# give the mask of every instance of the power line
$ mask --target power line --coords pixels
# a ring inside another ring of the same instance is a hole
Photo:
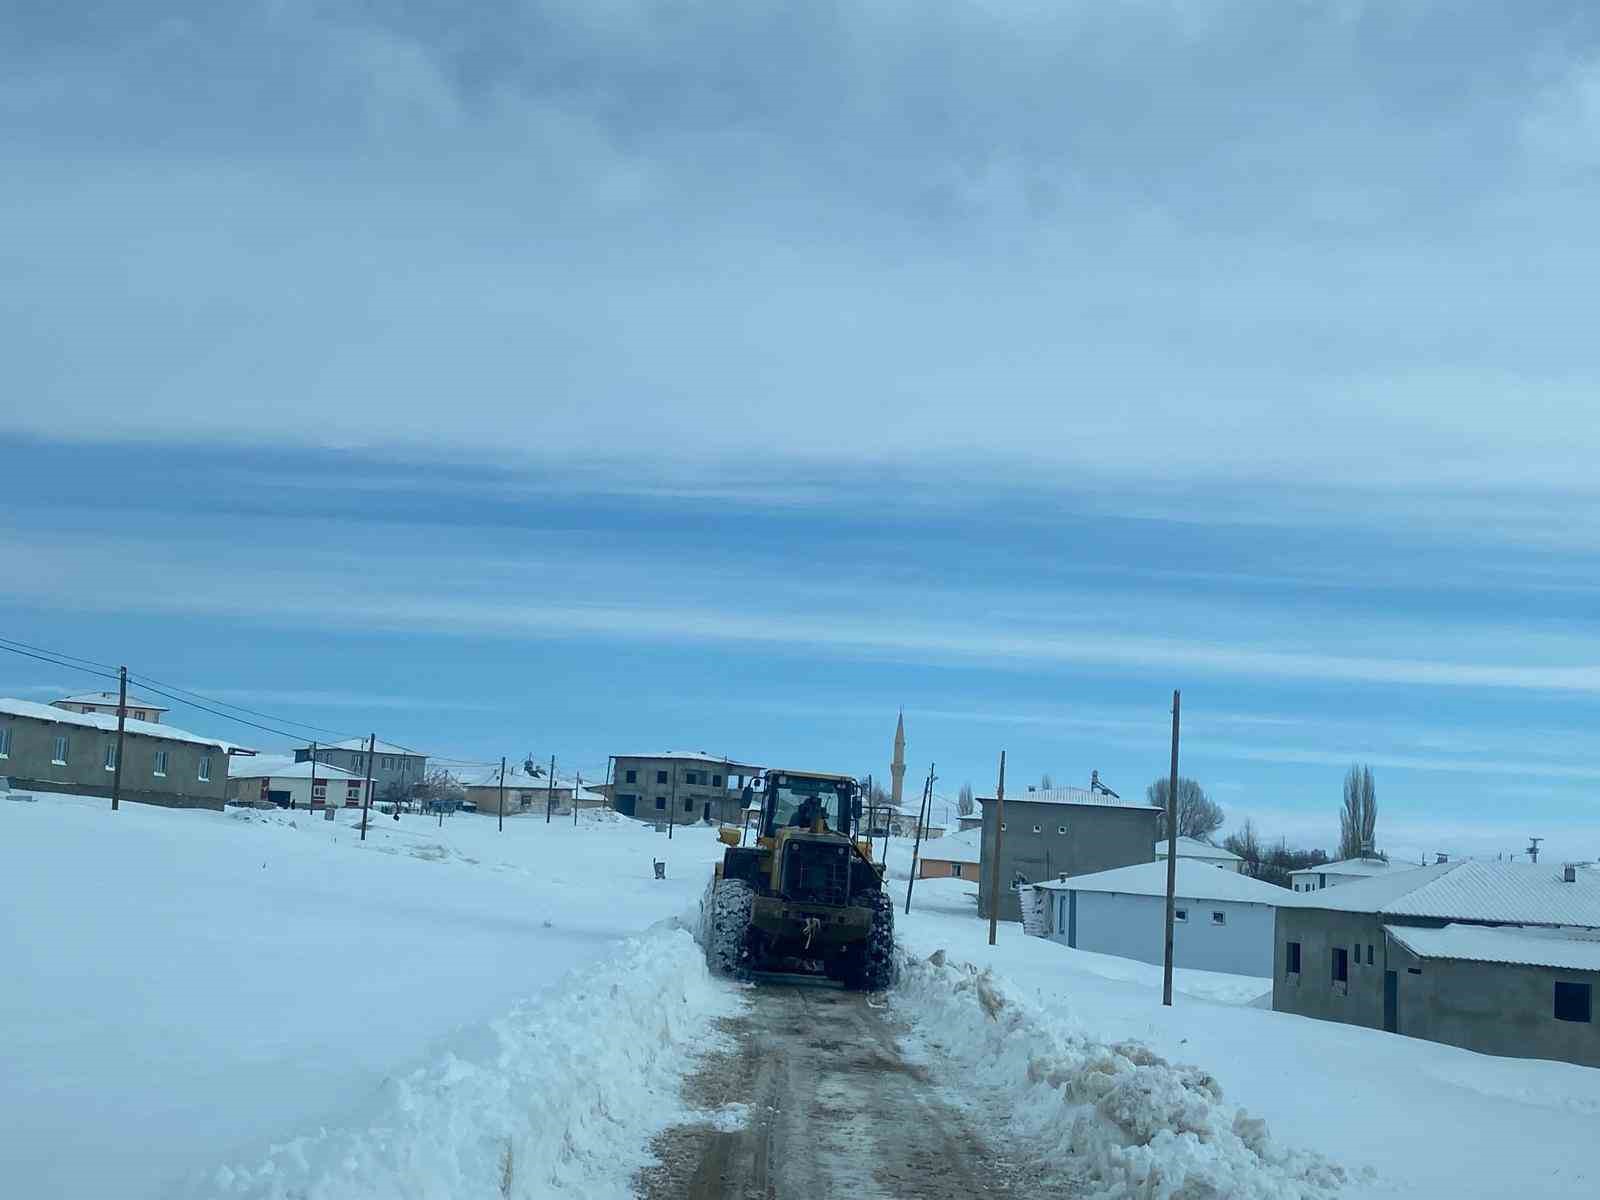
[[[69,666],[73,664],[83,664],[83,669],[98,668],[115,676],[119,669],[116,665],[91,660],[14,639],[0,637],[0,644],[7,648],[15,648],[49,655],[69,661],[53,665]]]
[[[130,679],[153,690],[163,686],[190,698],[189,703],[199,701],[269,720],[291,725],[332,736],[342,740],[363,740],[352,734],[343,733],[323,727],[252,709],[248,707],[221,700],[172,684],[157,680],[150,676],[130,674]],[[177,698],[168,693],[168,698]]]
[[[119,678],[115,673],[102,671],[80,666],[26,650],[20,649],[10,644],[0,643],[0,648],[16,654],[56,666],[113,679]]]

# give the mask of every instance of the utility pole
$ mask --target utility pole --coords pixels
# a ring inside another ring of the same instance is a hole
[[[669,790],[668,817],[668,829],[667,834],[670,842],[673,835],[673,828],[676,822],[676,787],[678,771],[677,763],[673,761],[670,766],[671,778]]]
[[[112,811],[118,811],[120,799],[120,787],[122,775],[124,739],[127,697],[127,668],[122,665],[119,669],[119,699],[112,802]]]
[[[368,826],[372,788],[372,779],[375,751],[375,732],[369,735],[368,751],[366,757],[365,785],[363,799],[363,813],[361,825],[360,840],[365,841]],[[313,759],[312,771],[313,791],[315,784],[315,760]]]
[[[318,749],[318,742],[312,741],[311,748],[307,812],[312,811],[314,803],[314,794],[316,783],[315,775]],[[294,797],[292,783],[289,791],[290,799],[290,809],[294,808]]]
[[[1168,840],[1164,951],[1163,1006],[1172,1006],[1172,987],[1175,908],[1177,816],[1179,734],[1180,720],[1180,692],[1175,689],[1173,695],[1172,718],[1171,755],[1168,804],[1166,813]]]
[[[575,828],[578,824],[578,793],[581,788],[581,772],[575,772],[575,777],[572,796],[573,821]]]
[[[503,832],[503,828],[506,758],[502,756],[499,773],[498,788],[498,827],[497,832]]]
[[[1003,840],[1003,810],[1006,752],[1002,750],[999,763],[999,772],[994,823],[994,859],[990,874],[991,903],[988,941],[991,946],[996,944],[998,910],[1000,902],[1001,851]]]
[[[547,797],[547,824],[551,823],[554,804],[555,776],[556,760],[552,754],[549,771]]]
[[[616,787],[615,772],[615,756],[608,756],[607,773],[606,772],[607,784],[606,807],[615,810],[615,791]]]
[[[934,778],[934,764],[930,763],[930,767],[919,809],[919,815],[908,882],[906,905],[906,913],[909,915],[913,888],[915,880],[923,828],[925,827]]]

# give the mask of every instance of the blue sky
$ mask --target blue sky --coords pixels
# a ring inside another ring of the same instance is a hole
[[[1270,836],[1330,845],[1343,766],[1369,761],[1379,777],[1380,839],[1395,849],[1497,852],[1542,833],[1555,854],[1599,855],[1591,731],[1597,712],[1597,368],[1591,296],[1600,261],[1600,19],[1590,4],[1258,3],[572,3],[266,3],[20,8],[0,58],[0,335],[7,448],[0,615],[7,635],[104,660],[294,719],[476,758],[536,751],[596,771],[614,751],[683,743],[768,759],[881,772],[901,704],[918,770],[937,760],[941,791],[990,786],[1001,746],[1018,776],[1139,788],[1164,769],[1170,689],[1185,691],[1184,769]],[[28,696],[94,681],[8,657],[0,691]]]

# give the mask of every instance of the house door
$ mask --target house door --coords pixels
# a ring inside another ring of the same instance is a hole
[[[1386,1032],[1397,1033],[1397,972],[1385,970],[1384,975],[1384,1006],[1383,1027]]]

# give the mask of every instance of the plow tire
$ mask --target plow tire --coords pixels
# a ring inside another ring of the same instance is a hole
[[[887,891],[881,891],[875,899],[873,921],[867,941],[858,953],[850,984],[856,989],[866,991],[882,991],[893,985],[895,977],[894,920],[893,900]]]
[[[753,965],[750,960],[750,929],[754,892],[750,885],[741,880],[723,880],[714,887],[706,928],[705,945],[708,965],[714,973],[737,976],[747,973]]]

